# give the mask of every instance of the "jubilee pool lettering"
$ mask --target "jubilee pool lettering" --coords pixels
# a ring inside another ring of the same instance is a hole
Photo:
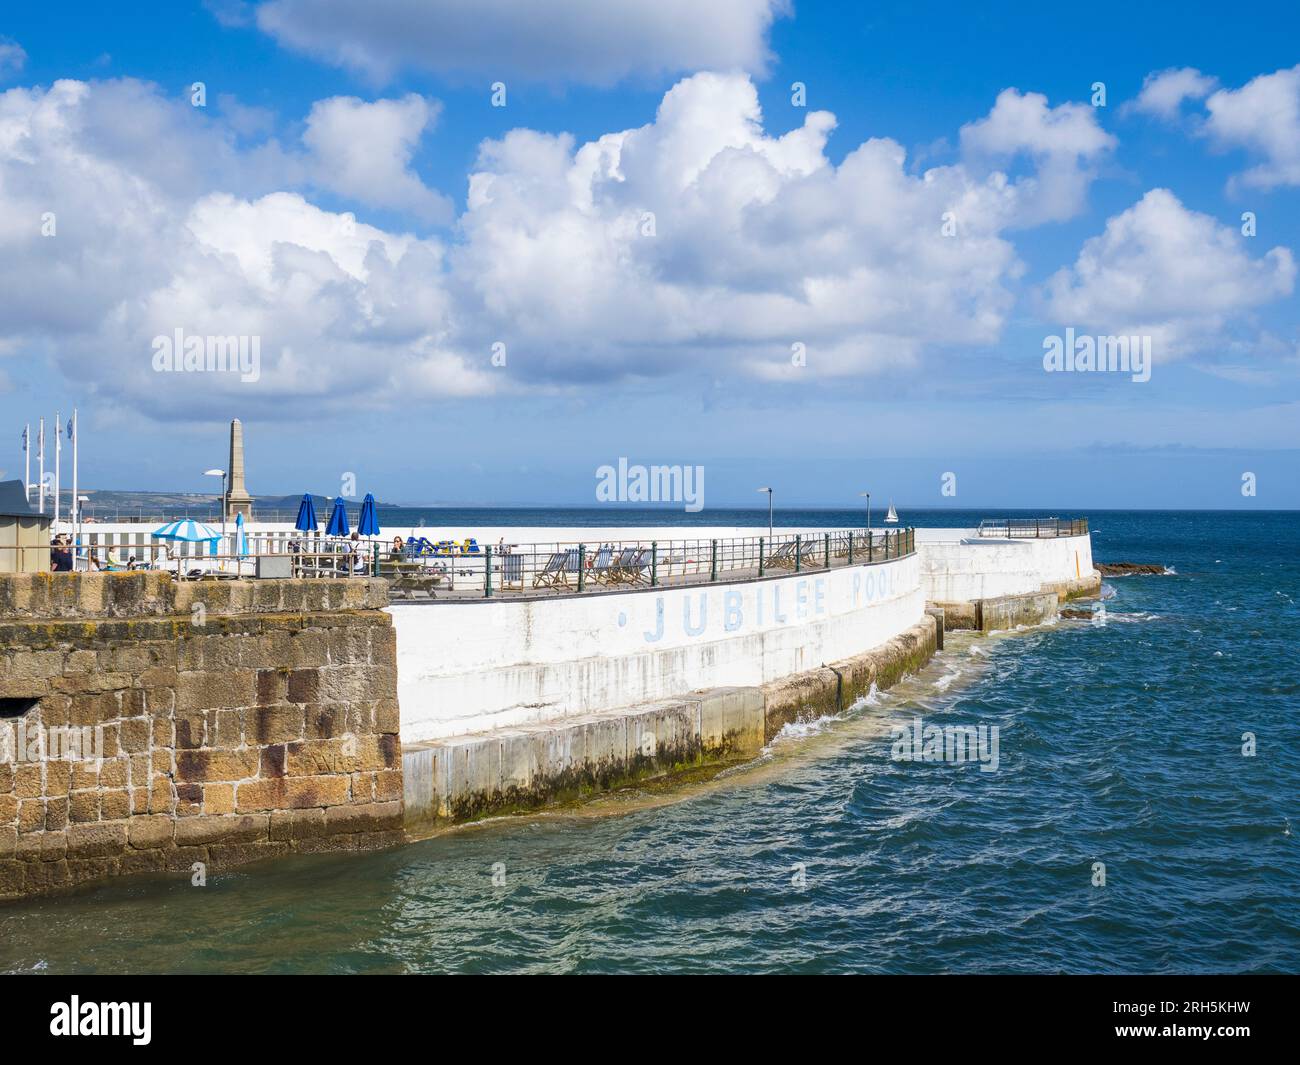
[[[789,581],[762,584],[746,589],[727,589],[722,592],[720,627],[723,633],[736,633],[748,627],[755,628],[829,616],[828,599],[832,591],[825,574],[796,580],[791,589]],[[892,598],[900,588],[897,567],[882,568],[834,575],[835,589],[844,588],[846,577],[849,602],[845,605],[851,609]],[[684,595],[681,610],[681,632],[693,638],[705,635],[710,625],[709,590]],[[655,597],[653,624],[643,632],[645,643],[656,643],[663,639],[668,626],[675,621],[675,610],[669,612],[665,595]],[[625,623],[626,614],[620,614],[620,626]],[[713,620],[716,630],[719,620],[716,616]]]

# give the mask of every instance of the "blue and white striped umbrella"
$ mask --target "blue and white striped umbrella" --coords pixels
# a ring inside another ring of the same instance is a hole
[[[220,534],[205,524],[191,519],[183,519],[165,525],[151,532],[152,537],[159,539],[183,542],[209,542],[214,544],[220,540]]]

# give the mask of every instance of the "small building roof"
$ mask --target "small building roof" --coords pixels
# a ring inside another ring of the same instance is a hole
[[[23,481],[19,480],[0,481],[0,517],[36,517],[48,522],[52,519],[50,515],[41,515],[32,507],[27,498]]]

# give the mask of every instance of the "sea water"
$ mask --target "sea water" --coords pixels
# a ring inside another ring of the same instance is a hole
[[[1108,579],[1105,621],[1077,620],[984,638],[954,635],[923,673],[835,718],[785,731],[757,761],[680,790],[627,792],[589,807],[487,822],[383,853],[298,857],[209,876],[205,887],[192,887],[189,873],[122,879],[66,896],[0,906],[0,970],[11,972],[985,972],[1239,972],[1300,971],[1300,809],[1300,679],[1295,641],[1300,614],[1300,514],[1091,512],[1096,559],[1164,562],[1173,575]],[[998,767],[891,758],[891,732],[920,718],[933,725],[998,728]],[[778,516],[792,525],[853,524],[856,512],[810,511]],[[918,526],[967,525],[990,513],[902,514]],[[518,524],[583,523],[572,511],[525,511]],[[767,515],[704,513],[709,524],[765,524]],[[464,522],[506,524],[502,511],[465,512]],[[667,513],[631,514],[629,524],[668,524]],[[591,523],[615,523],[602,508]]]

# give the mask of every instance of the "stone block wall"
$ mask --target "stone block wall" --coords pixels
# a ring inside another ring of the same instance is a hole
[[[256,859],[294,852],[371,848],[401,841],[402,783],[395,649],[385,582],[371,579],[201,582],[176,582],[166,573],[0,575],[0,899],[51,892],[106,876],[142,871],[189,870],[198,861],[210,872]]]

